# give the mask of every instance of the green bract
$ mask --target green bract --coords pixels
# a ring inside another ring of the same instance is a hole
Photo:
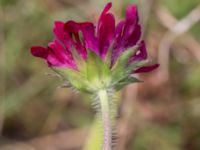
[[[132,71],[137,68],[147,63],[146,61],[142,61],[138,62],[138,61],[128,64],[128,61],[133,53],[137,50],[137,46],[135,48],[127,50],[120,56],[118,60],[112,68],[110,66],[110,55],[108,54],[104,61],[101,58],[91,51],[88,52],[88,56],[87,60],[83,60],[82,58],[78,57],[76,57],[77,67],[78,65],[78,70],[67,69],[63,68],[55,68],[55,70],[63,76],[68,82],[71,86],[80,91],[81,91],[89,93],[93,93],[98,91],[102,89],[110,89],[119,90],[129,83],[137,82],[141,82],[139,80],[133,77],[132,76]],[[76,53],[75,56],[77,56]]]

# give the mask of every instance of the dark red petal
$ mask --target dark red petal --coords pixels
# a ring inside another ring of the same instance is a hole
[[[103,19],[112,6],[112,3],[110,2],[108,3],[107,3],[102,12],[99,18],[97,27],[97,31],[97,36],[99,36],[100,32],[99,33],[98,31],[100,31],[100,29],[102,25],[102,20],[106,20],[104,19]]]
[[[64,36],[63,36],[64,22],[59,21],[55,21],[54,24],[53,33],[54,31],[54,33],[57,37],[58,38],[62,40],[63,40]]]
[[[135,70],[134,69],[134,73],[143,73],[152,71],[160,66],[158,65],[160,64],[153,64],[155,65],[146,66],[139,68]]]
[[[131,20],[138,21],[138,15],[137,6],[134,4],[127,6],[126,11],[126,18],[127,20]]]
[[[87,57],[87,53],[85,45],[85,41],[84,41],[83,37],[80,36],[81,27],[81,23],[77,23],[73,21],[69,21],[67,22],[66,22],[64,26],[64,30],[70,35],[70,39],[73,47],[76,49],[83,59],[86,59]]]
[[[47,60],[50,66],[54,66],[59,67],[64,66],[64,60],[61,54],[60,55],[60,51],[57,47],[55,43],[56,42],[51,42],[48,44],[49,54]]]
[[[140,39],[141,35],[141,27],[138,23],[135,27],[134,31],[132,33],[128,39],[126,44],[125,47],[128,48],[136,45]]]
[[[122,39],[123,33],[123,29],[125,24],[125,20],[121,20],[117,25],[115,31],[115,37],[113,45],[112,53],[111,58],[111,67],[113,66],[120,55],[123,51],[124,50],[123,46],[124,48],[123,44],[124,44],[121,39]]]
[[[104,59],[111,44],[112,43],[115,32],[115,19],[113,15],[109,13],[102,16],[101,21],[100,20],[98,27],[99,25],[99,30],[96,32],[98,32],[99,48],[100,55],[102,59]]]
[[[127,40],[133,32],[135,30],[136,26],[137,25],[139,20],[138,21],[138,16],[137,9],[136,5],[131,5],[127,7],[126,12],[126,20],[123,33],[123,41],[126,42]]]
[[[75,69],[77,68],[73,58],[71,52],[63,47],[57,40],[54,40],[54,42],[49,43],[49,54],[47,59],[50,66],[63,67],[72,68],[70,69]]]
[[[69,21],[65,23],[64,27],[65,31],[72,33],[77,32],[80,30],[80,24],[73,21]]]
[[[95,27],[93,23],[89,23],[90,22],[86,23],[81,23],[81,30],[83,34],[86,46],[86,48],[91,50],[97,54],[99,54],[98,47],[98,43],[97,39],[95,35]]]
[[[115,32],[115,20],[114,16],[110,13],[108,13],[108,12],[112,6],[112,2],[108,3],[107,4],[104,8],[104,9],[101,14],[99,18],[98,24],[97,27],[97,34],[99,49],[99,53],[102,59],[104,59],[111,44],[112,43]]]
[[[122,52],[128,48],[135,46],[138,42],[141,36],[141,28],[139,24],[138,23],[139,20],[138,15],[137,9],[136,5],[131,5],[126,8],[126,19],[119,22],[116,28],[115,34],[115,38],[112,55],[111,66],[113,66]]]
[[[107,13],[110,9],[112,6],[112,2],[108,2],[110,3],[107,3],[102,12],[100,16],[100,20],[101,18],[101,17]]]
[[[64,22],[59,21],[55,21],[54,26],[54,27],[53,31],[58,40],[61,42],[66,46],[64,47],[70,48],[71,43],[70,42],[70,38],[68,33],[64,31]]]
[[[141,41],[140,46],[139,44],[139,48],[134,55],[130,58],[130,62],[137,61],[141,61],[147,59],[147,53],[146,46],[144,42],[145,41]]]
[[[117,25],[115,31],[115,38],[117,39],[121,38],[123,32],[123,28],[125,24],[125,20],[121,20]]]
[[[32,46],[31,48],[31,52],[33,56],[40,57],[44,59],[46,59],[48,55],[48,50],[46,48],[39,46]]]

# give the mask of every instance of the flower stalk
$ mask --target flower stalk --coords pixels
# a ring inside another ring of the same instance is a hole
[[[109,107],[109,98],[108,94],[106,90],[101,90],[98,92],[98,96],[100,101],[101,111],[102,119],[103,135],[103,142],[102,149],[105,150],[111,150],[112,144],[112,127],[111,114],[110,110],[111,110]]]
[[[112,145],[114,144],[113,139],[113,138],[115,135],[115,133],[113,132],[115,129],[116,116],[117,112],[117,108],[119,101],[118,97],[120,97],[120,92],[118,92],[108,89],[103,89],[96,92],[95,97],[95,99],[92,99],[94,103],[96,111],[98,112],[92,126],[91,127],[90,132],[85,145],[84,146],[84,150],[112,150]]]

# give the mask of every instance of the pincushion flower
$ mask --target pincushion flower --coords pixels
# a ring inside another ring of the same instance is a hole
[[[99,18],[97,25],[91,22],[81,22],[69,21],[65,22],[59,21],[55,21],[53,30],[55,37],[52,42],[49,43],[47,47],[35,46],[31,47],[31,51],[32,55],[42,58],[47,62],[48,66],[55,70],[65,78],[71,86],[79,91],[83,91],[97,96],[97,102],[101,107],[102,121],[102,125],[104,129],[102,147],[105,150],[111,149],[112,138],[111,140],[112,117],[109,113],[112,108],[109,101],[112,101],[112,97],[108,100],[109,95],[112,95],[113,91],[119,90],[129,83],[138,82],[139,80],[132,76],[135,74],[152,71],[158,67],[159,64],[147,65],[148,61],[147,52],[145,42],[141,38],[141,27],[139,23],[139,19],[136,5],[129,5],[126,9],[126,14],[124,19],[116,23],[115,18],[111,12],[109,11],[113,3],[108,3],[103,10]]]

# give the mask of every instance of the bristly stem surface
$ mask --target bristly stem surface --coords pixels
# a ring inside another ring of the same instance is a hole
[[[85,145],[84,146],[84,150],[112,150],[113,139],[112,141],[112,139],[115,134],[113,133],[115,128],[115,119],[117,112],[118,98],[120,93],[118,93],[112,90],[107,89],[103,89],[96,92],[92,99],[94,103],[94,109],[96,109],[97,113],[96,117],[90,130],[90,132]]]
[[[109,107],[109,98],[108,94],[106,90],[101,90],[98,92],[98,96],[100,101],[101,113],[102,119],[103,135],[103,141],[102,150],[111,150],[112,144],[112,128],[111,113]]]

